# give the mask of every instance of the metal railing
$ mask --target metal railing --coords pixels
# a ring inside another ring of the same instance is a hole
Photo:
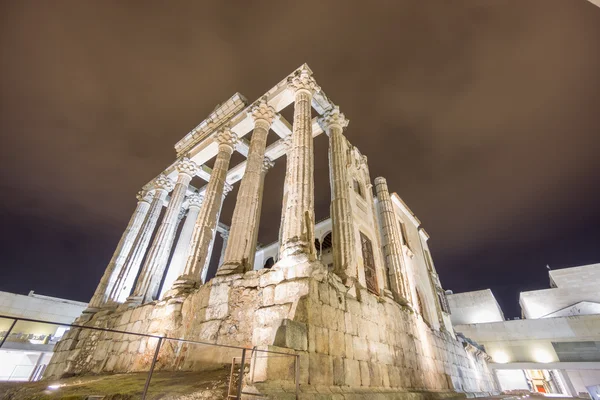
[[[0,340],[0,350],[11,334],[18,321],[38,323],[61,326],[80,329],[84,329],[143,337],[148,338],[153,338],[158,340],[145,382],[141,397],[142,400],[146,400],[151,381],[162,344],[167,340],[172,341],[197,345],[213,346],[225,348],[241,350],[241,360],[238,375],[237,389],[235,394],[231,396],[233,373],[230,374],[230,381],[228,387],[228,398],[241,399],[243,383],[245,366],[248,359],[246,355],[249,350],[252,352],[251,360],[258,353],[275,354],[279,356],[294,357],[294,372],[295,398],[299,400],[299,388],[300,364],[299,355],[267,350],[230,345],[218,344],[149,334],[140,333],[104,328],[42,320],[29,318],[8,316],[0,314],[0,319],[8,319],[13,321],[4,335]],[[233,359],[231,368],[233,372],[235,359]]]

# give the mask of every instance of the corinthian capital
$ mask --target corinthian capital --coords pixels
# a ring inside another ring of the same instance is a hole
[[[334,106],[331,110],[327,111],[319,120],[319,123],[324,130],[326,131],[332,127],[336,126],[342,128],[348,127],[349,121],[342,112],[341,114],[338,106]]]
[[[265,156],[263,160],[263,165],[262,169],[263,173],[265,173],[274,166],[274,161],[273,161],[268,157]]]
[[[176,167],[179,173],[187,174],[191,177],[195,176],[198,170],[198,165],[187,157],[183,157],[177,164]]]
[[[193,193],[187,197],[188,201],[188,206],[191,207],[200,207],[203,201],[203,196],[200,195],[196,193]]]
[[[256,124],[262,121],[270,126],[276,114],[274,107],[269,106],[265,99],[261,99],[258,104],[253,107],[250,113]]]
[[[173,181],[164,175],[161,174],[161,175],[157,177],[153,183],[154,188],[157,190],[164,190],[168,192],[169,192],[173,189],[174,185]]]
[[[235,145],[238,141],[237,135],[230,130],[229,127],[225,127],[217,134],[216,139],[219,145],[219,148],[223,147],[228,147],[230,151],[233,151]]]
[[[136,196],[137,200],[141,202],[143,201],[144,202],[150,203],[152,200],[153,195],[152,191],[139,191]]]
[[[303,69],[303,70],[298,71],[292,76],[288,77],[287,81],[290,88],[296,92],[301,91],[305,91],[310,93],[311,95],[315,93],[320,91],[321,89],[316,82],[314,78],[310,75],[309,71]]]
[[[233,189],[233,186],[230,184],[226,182],[224,184],[223,192],[223,196],[225,196],[230,193]]]

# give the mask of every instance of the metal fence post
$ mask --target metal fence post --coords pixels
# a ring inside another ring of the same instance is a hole
[[[239,400],[241,399],[242,391],[242,386],[244,374],[245,360],[246,355],[246,351],[245,347],[242,351],[241,364],[240,366],[239,379],[237,387],[237,395],[236,399]]]
[[[147,377],[142,395],[142,400],[145,400],[152,376],[153,372],[160,349],[163,339],[163,337],[160,337],[157,344],[154,355],[149,372]]]
[[[0,348],[2,347],[7,339],[11,333],[14,327],[19,319],[17,318],[16,317],[13,321],[6,334],[2,339],[0,342]]]
[[[300,356],[298,353],[295,357],[295,388],[296,400],[300,399],[299,398],[300,375]]]

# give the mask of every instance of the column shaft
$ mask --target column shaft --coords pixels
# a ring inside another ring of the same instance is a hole
[[[397,301],[404,304],[408,304],[410,290],[408,284],[402,251],[402,239],[400,230],[386,181],[383,177],[375,178],[375,183],[382,226],[383,238],[382,236],[384,254],[388,268],[388,273],[390,276],[391,290]]]
[[[204,194],[204,199],[194,227],[191,240],[192,244],[186,264],[184,273],[178,280],[194,285],[201,283],[201,273],[205,266],[208,255],[209,248],[214,237],[217,221],[223,198],[223,192],[226,181],[226,176],[234,145],[237,139],[236,135],[226,130],[221,132],[217,138],[219,142],[219,149],[210,178]]]
[[[329,154],[331,194],[332,240],[333,248],[334,272],[344,279],[349,278],[357,279],[358,276],[354,226],[350,201],[347,152],[346,140],[342,133],[343,129],[348,123],[343,114],[340,114],[339,109],[336,107],[324,116],[321,123],[326,126],[330,141]]]
[[[207,255],[205,263],[201,271],[201,282],[206,282],[207,278],[208,272],[212,258],[213,250],[217,232],[216,226],[219,222],[223,204],[228,193],[232,190],[232,186],[226,183],[223,192],[220,205],[219,206],[216,218],[216,223],[215,228],[213,231],[209,246],[207,251]]]
[[[311,260],[315,260],[314,237],[314,164],[313,143],[311,113],[311,107],[312,95],[317,88],[316,84],[306,71],[303,71],[289,80],[290,85],[295,91],[293,131],[291,148],[288,153],[286,177],[288,190],[281,247],[281,254],[282,258],[301,255]]]
[[[170,263],[168,269],[160,296],[161,299],[167,291],[170,290],[173,283],[184,271],[185,263],[188,257],[191,241],[192,234],[194,227],[200,208],[202,197],[196,194],[192,194],[188,198],[189,205],[187,214],[181,231]]]
[[[166,197],[169,191],[172,186],[172,182],[162,175],[155,183],[154,197],[150,206],[147,216],[144,221],[132,248],[112,290],[110,298],[114,302],[123,302],[129,295],[139,270],[161,212]]]
[[[148,192],[140,192],[138,195],[138,201],[137,206],[125,230],[98,286],[89,304],[88,309],[92,310],[97,309],[105,305],[116,280],[135,241],[137,235],[150,207],[150,203],[152,200],[152,195]]]
[[[255,120],[255,127],[251,138],[245,172],[241,182],[237,197],[236,205],[233,214],[228,243],[225,253],[224,261],[216,274],[222,275],[245,272],[252,269],[252,265],[257,245],[256,241],[259,225],[257,218],[260,208],[264,183],[263,166],[267,137],[271,122],[275,114],[274,110],[263,101],[253,109],[252,114]]]

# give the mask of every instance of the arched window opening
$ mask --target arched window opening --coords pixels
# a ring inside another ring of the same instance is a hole
[[[264,268],[270,269],[275,263],[273,257],[269,257],[266,261],[264,265]]]

